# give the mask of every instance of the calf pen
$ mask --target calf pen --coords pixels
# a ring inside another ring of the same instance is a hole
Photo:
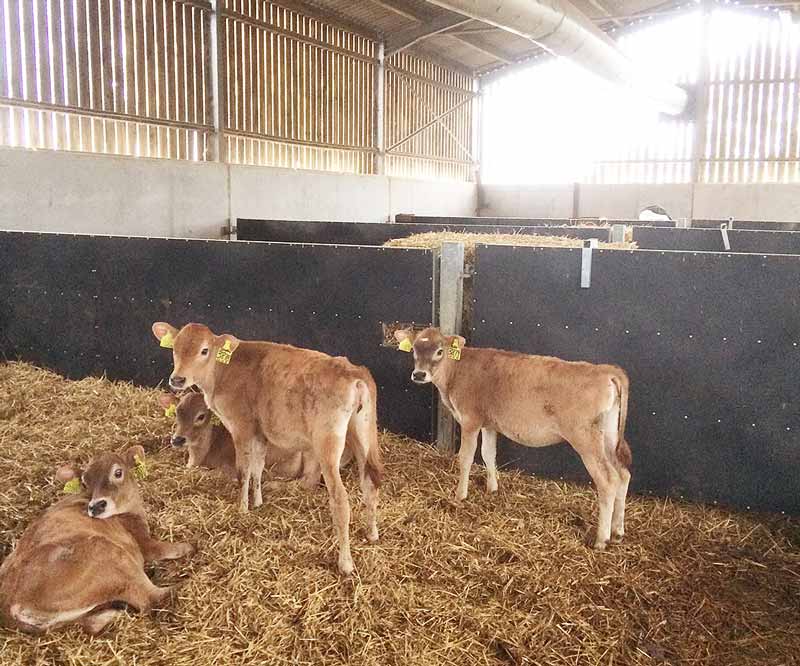
[[[581,288],[586,249],[476,246],[469,336],[475,344],[621,363],[633,378],[629,436],[635,461],[627,543],[600,556],[582,545],[595,506],[592,489],[505,472],[499,496],[486,497],[479,486],[461,507],[451,500],[456,478],[451,458],[385,432],[382,438],[388,460],[379,545],[355,547],[356,579],[336,577],[325,497],[289,487],[257,513],[241,518],[234,509],[236,491],[212,474],[185,470],[177,453],[159,450],[168,428],[150,390],[93,379],[70,382],[22,364],[0,365],[0,450],[13,474],[0,497],[4,553],[31,517],[59,495],[49,475],[66,458],[140,442],[150,452],[154,472],[143,485],[155,530],[164,537],[200,540],[204,551],[192,561],[157,567],[163,583],[186,579],[175,608],[151,618],[126,620],[112,638],[91,642],[73,633],[37,641],[2,632],[3,663],[103,663],[109,661],[192,664],[217,661],[382,664],[491,663],[786,664],[796,653],[800,531],[796,518],[737,515],[717,507],[684,505],[680,497],[758,510],[800,513],[796,368],[800,257],[720,253],[593,250],[589,288]],[[59,370],[75,380],[95,373],[152,386],[169,374],[169,355],[151,340],[152,320],[203,321],[220,330],[314,347],[368,365],[379,383],[379,419],[384,428],[430,440],[432,392],[409,384],[410,358],[382,344],[391,325],[436,323],[446,279],[431,249],[0,233],[0,353]],[[560,447],[537,450],[500,446],[500,461],[553,478],[586,478]],[[356,511],[353,538],[360,539]],[[654,492],[674,499],[643,497]]]
[[[96,452],[140,443],[147,450],[149,477],[140,483],[154,534],[198,543],[201,549],[191,560],[159,563],[154,577],[159,584],[180,584],[174,606],[145,617],[125,617],[99,639],[91,639],[75,628],[38,639],[1,628],[2,664],[121,664],[191,666],[231,663],[383,665],[492,664],[700,664],[785,665],[798,655],[797,606],[800,595],[800,522],[782,516],[762,519],[669,500],[632,496],[628,509],[629,533],[624,544],[600,554],[583,545],[585,526],[593,523],[594,495],[589,488],[503,470],[499,494],[488,496],[478,487],[462,505],[451,499],[457,476],[453,460],[420,443],[385,432],[381,435],[387,473],[380,506],[381,542],[364,544],[359,526],[353,532],[357,575],[343,580],[335,571],[335,546],[324,489],[308,492],[295,483],[271,492],[261,509],[242,515],[236,508],[237,489],[214,472],[184,468],[184,454],[165,443],[171,424],[156,401],[159,391],[91,377],[76,382],[20,362],[0,365],[0,446],[5,483],[0,499],[0,547],[4,557],[26,524],[61,493],[52,475],[59,462],[87,459]],[[344,476],[355,505],[357,481],[350,470]],[[475,473],[472,484],[483,485],[482,475]],[[361,526],[358,508],[352,524]]]

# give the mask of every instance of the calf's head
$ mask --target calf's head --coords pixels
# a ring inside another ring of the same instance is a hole
[[[397,341],[401,343],[411,344],[415,363],[414,369],[411,376],[412,381],[419,384],[425,384],[433,381],[437,373],[450,363],[455,362],[455,357],[460,358],[460,350],[465,346],[465,339],[461,336],[447,336],[442,334],[438,328],[428,328],[418,333],[412,330],[397,330],[394,335]]]
[[[89,496],[87,511],[90,517],[102,519],[121,514],[142,512],[142,503],[135,477],[136,463],[143,464],[145,455],[143,447],[137,445],[129,448],[122,453],[107,452],[94,457],[85,469],[70,465],[61,466],[56,473],[56,477],[59,481],[68,482],[76,479],[80,481],[82,491]]]
[[[239,345],[239,340],[234,336],[228,334],[216,335],[205,325],[194,323],[187,324],[179,330],[164,322],[157,322],[152,325],[153,333],[163,346],[171,347],[173,351],[173,371],[168,382],[173,389],[180,390],[195,385],[201,386],[210,384],[217,363],[225,362],[225,351],[228,358]]]
[[[206,405],[203,394],[194,392],[190,392],[179,398],[171,394],[164,394],[159,397],[159,402],[166,410],[175,405],[175,424],[170,441],[173,447],[180,448],[187,447],[191,451],[201,454],[201,459],[207,451],[209,441],[207,435],[212,427],[212,416],[211,411]]]

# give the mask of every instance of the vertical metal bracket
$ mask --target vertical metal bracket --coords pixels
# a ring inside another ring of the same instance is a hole
[[[464,243],[447,241],[442,243],[439,264],[438,314],[438,326],[444,335],[460,335],[462,331],[464,261]],[[457,450],[455,422],[448,410],[439,399],[436,421],[436,432],[437,448],[442,451],[453,452]]]
[[[609,240],[613,243],[621,243],[625,242],[625,237],[627,229],[627,225],[621,224],[613,224],[610,229]]]
[[[376,51],[377,61],[374,66],[373,81],[373,146],[376,152],[374,154],[373,175],[385,175],[385,159],[386,155],[385,148],[384,123],[385,105],[385,58],[384,54],[385,45],[383,41],[378,41]]]
[[[592,251],[598,247],[598,239],[589,239],[584,241],[583,247],[581,253],[581,263],[580,286],[582,288],[589,288],[591,284]]]
[[[675,228],[687,228],[685,229],[691,228],[692,224],[692,220],[688,218],[680,218],[675,221]]]
[[[722,223],[720,226],[720,230],[722,237],[723,245],[725,250],[730,252],[730,244],[728,234],[728,223]]]
[[[205,64],[210,81],[206,94],[206,104],[209,109],[214,132],[209,133],[207,139],[208,159],[212,161],[224,162],[228,161],[225,131],[226,96],[227,66],[227,53],[224,52],[227,47],[225,39],[225,20],[221,13],[223,4],[222,0],[211,0],[211,11],[206,13],[204,29],[209,36],[209,47],[206,55]]]

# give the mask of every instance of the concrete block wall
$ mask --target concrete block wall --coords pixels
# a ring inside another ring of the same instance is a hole
[[[655,204],[663,206],[673,218],[719,219],[762,220],[790,222],[800,222],[800,184],[719,185],[699,184],[673,184],[657,185],[637,184],[633,185],[539,185],[529,186],[485,185],[481,187],[480,198],[481,203],[480,216],[544,217],[599,217],[635,219],[644,207]]]
[[[474,216],[478,199],[475,183],[417,181],[405,179],[211,163],[196,163],[50,151],[0,149],[0,229],[208,238],[218,238],[230,218],[245,217],[298,220],[385,222],[398,211],[432,215]]]
[[[50,151],[0,149],[0,228],[7,229],[206,238],[219,238],[223,226],[236,217],[306,220],[385,222],[397,213],[444,216],[474,216],[478,208],[478,189],[474,183],[429,181],[211,163],[196,163]],[[520,217],[585,217],[636,218],[640,209],[653,204],[661,205],[675,218],[722,219],[800,221],[800,184],[729,185],[679,184],[675,185],[577,185],[550,185],[530,186],[488,185],[480,187],[481,215]]]

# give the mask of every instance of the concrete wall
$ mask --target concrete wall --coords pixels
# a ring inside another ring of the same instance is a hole
[[[232,165],[139,159],[63,152],[0,149],[0,229],[212,238],[218,238],[229,218],[246,217],[278,219],[383,222],[398,212],[434,215],[472,216],[476,211],[476,186],[472,183],[432,182],[380,177]]]
[[[0,149],[0,229],[197,237],[218,237],[227,218],[228,204],[226,199],[227,175],[223,165],[180,163],[163,160],[141,160],[58,152]]]
[[[800,221],[800,184],[734,185],[671,184],[667,185],[578,185],[578,216],[635,219],[644,207],[654,204],[663,206],[673,218],[719,219],[764,220],[791,222]],[[574,190],[572,185],[556,186],[551,185],[529,186],[486,185],[481,187],[482,216],[551,217],[569,217],[573,215],[573,200]]]
[[[697,185],[694,194],[694,217],[698,219],[725,219],[729,217],[745,220],[771,220],[789,222],[800,222],[800,184],[765,184],[761,185]]]
[[[232,217],[247,217],[296,220],[352,221],[365,222],[386,222],[398,212],[433,215],[472,216],[476,214],[477,189],[475,183],[435,181],[423,181],[376,176],[366,176],[259,167],[234,166],[230,166],[231,209]]]
[[[579,217],[601,217],[624,219],[636,219],[641,210],[650,205],[659,205],[665,208],[674,219],[692,217],[691,206],[691,187],[687,185],[579,185]]]
[[[540,217],[570,218],[573,214],[573,185],[516,186],[508,185],[490,185],[482,186],[480,192],[481,216],[492,216],[529,217],[535,218]]]

